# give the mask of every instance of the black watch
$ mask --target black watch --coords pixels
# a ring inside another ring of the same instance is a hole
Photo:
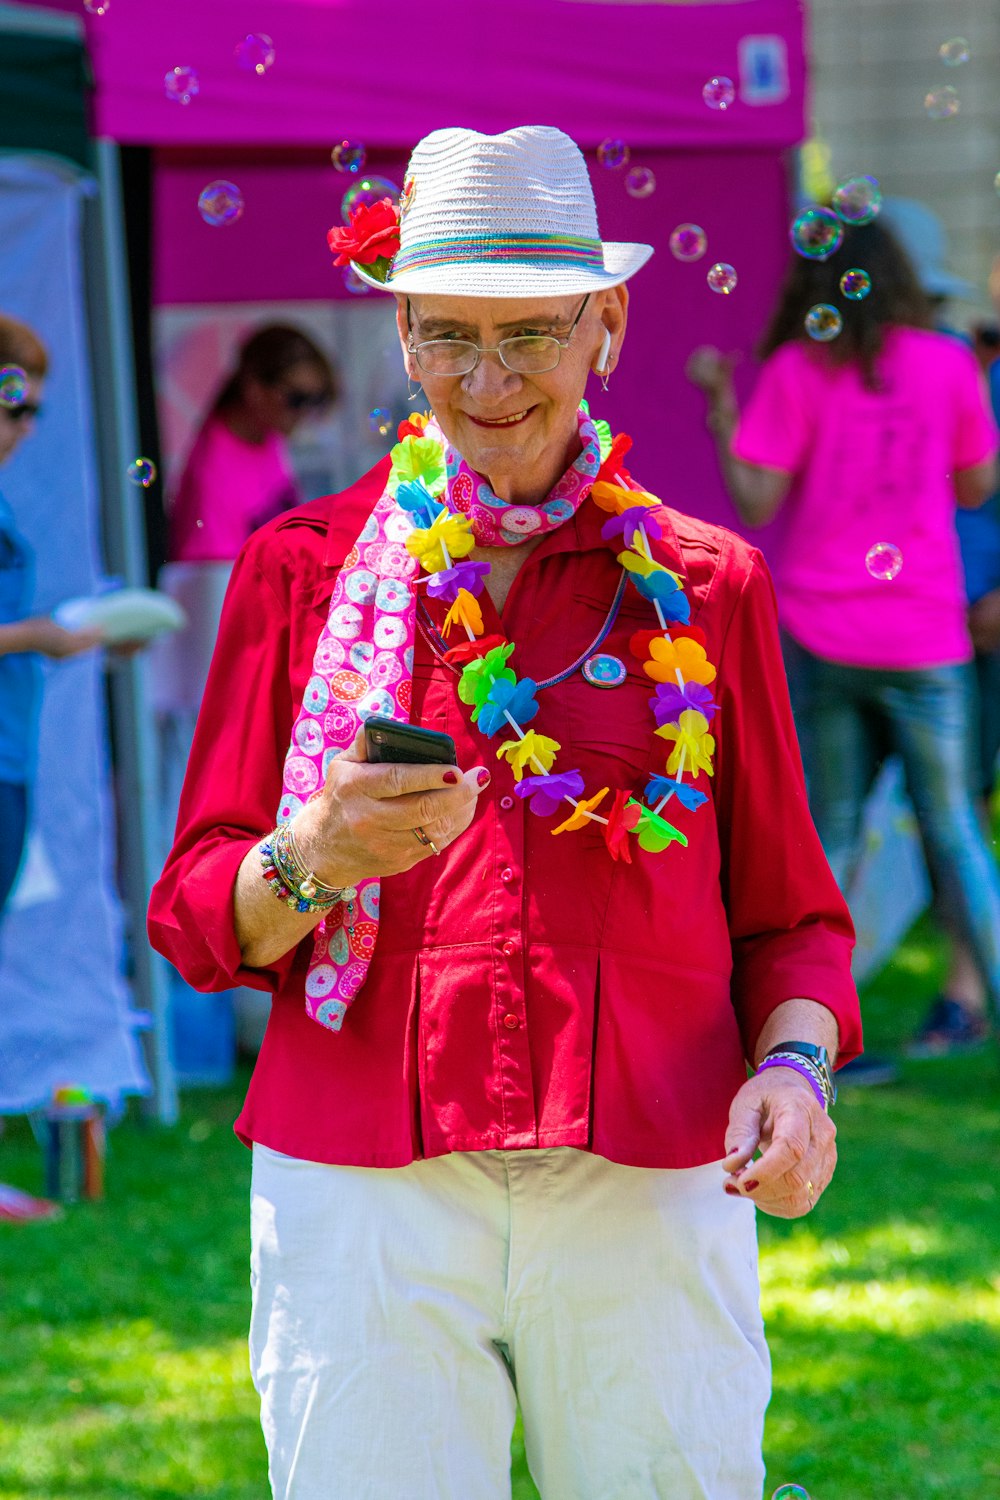
[[[815,1067],[819,1075],[821,1086],[825,1095],[828,1109],[837,1101],[837,1091],[827,1049],[823,1046],[801,1041],[788,1041],[771,1048],[765,1056],[770,1057],[780,1054],[791,1054],[801,1056]]]

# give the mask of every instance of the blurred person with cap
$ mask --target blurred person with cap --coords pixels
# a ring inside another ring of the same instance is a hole
[[[251,983],[275,998],[237,1133],[253,1147],[251,1360],[277,1500],[322,1500],[329,1494],[435,1500],[496,1500],[511,1493],[510,1441],[519,1404],[529,1466],[543,1495],[595,1500],[638,1494],[688,1500],[759,1500],[769,1367],[758,1302],[754,1207],[787,1218],[808,1213],[834,1174],[833,1063],[860,1048],[849,917],[810,821],[783,673],[771,585],[759,553],[734,535],[666,509],[623,465],[630,441],[593,418],[582,398],[592,371],[606,387],[623,355],[630,279],[650,256],[649,246],[601,241],[585,158],[560,130],[525,126],[492,137],[464,129],[437,130],[414,148],[399,204],[369,205],[330,238],[338,260],[395,298],[402,359],[432,408],[403,424],[394,450],[346,493],[307,504],[255,533],[235,566],[185,782],[175,846],[150,902],[150,940],[200,989]],[[376,715],[452,736],[459,763],[368,763],[364,727]],[[643,456],[653,487],[673,456]]]
[[[955,522],[956,509],[982,506],[996,484],[997,429],[972,351],[932,328],[932,304],[891,224],[892,208],[871,223],[846,226],[841,247],[821,262],[795,255],[760,350],[764,361],[747,408],[740,414],[732,379],[732,360],[709,348],[695,352],[688,371],[709,397],[709,419],[730,493],[745,524],[763,526],[785,508],[786,526],[778,542],[775,569],[786,661],[814,816],[834,873],[846,891],[860,856],[863,806],[885,755],[899,753],[947,928],[964,933],[982,992],[1000,1012],[1000,879],[978,818],[972,769],[975,680]],[[901,218],[929,230],[917,244],[917,263],[937,299],[964,286],[942,266],[943,235],[920,205],[902,205]],[[844,308],[843,327],[831,342],[816,343],[809,337],[807,315],[816,304],[837,304],[843,274],[856,266],[869,273],[871,294]],[[895,1075],[891,1060],[863,1057],[850,1066],[853,1083],[882,1083]]]

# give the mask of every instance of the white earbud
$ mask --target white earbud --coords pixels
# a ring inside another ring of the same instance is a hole
[[[601,346],[598,356],[595,372],[600,375],[606,374],[612,339],[610,331],[605,329]]]

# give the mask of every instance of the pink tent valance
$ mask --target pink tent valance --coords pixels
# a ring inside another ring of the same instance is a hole
[[[95,131],[119,141],[155,145],[317,145],[352,136],[384,147],[409,148],[420,136],[446,122],[493,132],[521,123],[556,123],[586,148],[614,135],[642,148],[781,148],[802,139],[804,83],[802,0],[738,0],[706,5],[594,0],[508,0],[501,6],[438,0],[225,0],[115,0],[104,16],[87,15],[87,38],[95,75]],[[250,32],[265,32],[274,39],[275,64],[261,77],[236,64],[235,45]],[[188,106],[166,99],[163,75],[178,65],[196,69],[201,90]],[[727,75],[737,84],[737,101],[725,112],[705,107],[701,89],[712,75]]]

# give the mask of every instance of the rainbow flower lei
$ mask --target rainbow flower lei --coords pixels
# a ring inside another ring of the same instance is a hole
[[[710,687],[718,674],[707,656],[703,632],[689,624],[690,610],[680,576],[654,559],[649,539],[662,536],[663,505],[655,496],[633,485],[617,468],[628,439],[612,439],[607,423],[597,422],[603,473],[610,469],[616,482],[597,477],[589,498],[611,518],[602,525],[602,536],[613,544],[620,538],[624,548],[616,556],[638,592],[654,606],[659,628],[634,633],[629,646],[656,687],[649,701],[657,726],[654,733],[671,745],[663,774],[650,777],[642,799],[619,789],[604,814],[597,811],[610,790],[607,786],[588,796],[579,770],[555,770],[560,742],[526,727],[539,712],[534,679],[517,677],[510,663],[516,646],[497,637],[486,637],[479,601],[490,564],[469,557],[476,544],[468,516],[448,509],[444,445],[425,429],[429,418],[416,415],[401,427],[400,441],[392,448],[389,491],[414,524],[405,546],[421,564],[433,593],[450,604],[443,627],[446,638],[459,626],[468,639],[445,654],[453,665],[463,663],[458,689],[460,699],[472,708],[471,718],[488,738],[510,729],[496,753],[512,767],[516,794],[528,800],[532,813],[550,817],[566,803],[571,813],[551,831],[556,835],[581,829],[590,821],[600,824],[611,857],[631,863],[630,834],[646,852],[660,852],[676,842],[687,846],[688,838],[660,814],[672,797],[692,811],[709,799],[695,784],[701,773],[712,776],[715,741],[709,726],[718,709]]]

